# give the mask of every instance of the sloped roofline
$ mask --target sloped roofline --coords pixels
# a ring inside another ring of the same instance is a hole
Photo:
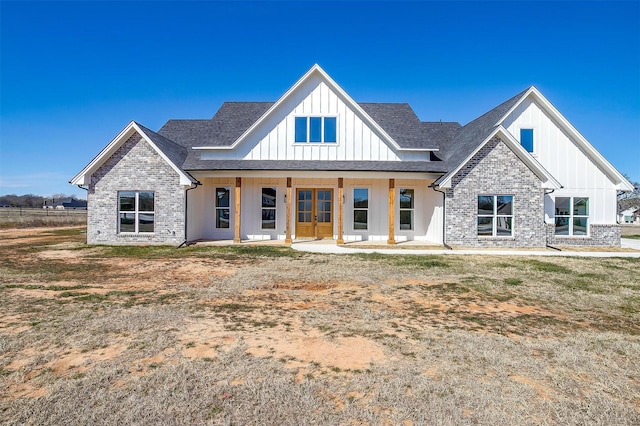
[[[518,108],[530,94],[537,101],[540,106],[556,120],[565,131],[571,135],[588,157],[598,165],[616,185],[617,189],[623,191],[633,191],[634,188],[630,181],[623,176],[620,172],[593,147],[588,141],[542,94],[535,86],[531,86],[521,97],[497,122],[495,126],[501,126],[510,114]]]
[[[172,161],[166,155],[151,139],[141,127],[135,121],[131,121],[90,163],[81,171],[69,181],[70,184],[79,185],[86,185],[90,184],[90,176],[112,155],[113,155],[120,146],[136,132],[156,151],[167,164],[178,173],[181,185],[190,185],[195,182]]]
[[[497,136],[510,148],[527,167],[541,179],[542,183],[541,187],[547,189],[558,189],[563,187],[541,164],[526,151],[522,146],[503,126],[499,125],[494,129],[484,141],[480,144],[461,162],[455,168],[444,175],[436,182],[436,186],[443,188],[451,188],[452,179],[462,168],[466,164],[493,138]]]
[[[356,102],[317,64],[314,64],[294,85],[285,92],[282,96],[231,145],[222,147],[212,146],[204,146],[192,147],[196,150],[230,150],[235,148],[241,143],[278,108],[304,84],[314,74],[318,74],[325,83],[335,92],[344,99],[347,104],[364,118],[366,123],[378,132],[396,149],[400,151],[435,151],[434,149],[414,148],[403,148]]]

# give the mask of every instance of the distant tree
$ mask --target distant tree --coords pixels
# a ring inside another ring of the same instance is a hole
[[[626,179],[630,181],[635,188],[634,191],[624,192],[620,192],[618,195],[618,201],[629,199],[640,198],[640,182],[634,181],[632,181],[630,177],[625,173],[623,173],[623,175]]]

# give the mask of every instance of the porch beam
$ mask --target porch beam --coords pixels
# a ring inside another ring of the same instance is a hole
[[[343,209],[344,211],[344,199],[343,178],[338,178],[338,224],[337,239],[336,244],[340,245],[344,243],[343,234],[344,220],[343,218],[344,214]]]
[[[241,243],[241,230],[240,226],[241,218],[241,177],[236,177],[235,184],[235,198],[234,221],[234,236],[233,243]]]
[[[389,179],[388,209],[388,237],[387,244],[396,244],[395,237],[395,179]]]
[[[285,244],[292,245],[291,230],[292,196],[292,178],[287,176],[286,181],[286,193],[285,197],[286,203],[286,231]]]

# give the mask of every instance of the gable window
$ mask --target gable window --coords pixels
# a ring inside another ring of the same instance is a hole
[[[230,228],[229,214],[230,196],[230,192],[229,188],[225,187],[216,188],[216,197],[215,202],[216,218],[215,220],[216,228]]]
[[[337,117],[306,116],[304,117],[295,117],[295,143],[335,143],[337,140]]]
[[[502,237],[509,236],[513,236],[513,196],[503,195],[480,195],[478,198],[478,207],[477,232],[478,236],[497,236]]]
[[[276,188],[269,187],[267,188],[262,188],[261,197],[261,229],[276,229]]]
[[[588,235],[589,205],[589,199],[586,197],[555,197],[555,235],[578,236],[584,236]]]
[[[119,233],[154,233],[155,208],[154,203],[154,192],[130,191],[122,191],[118,193],[119,227]]]
[[[369,190],[366,188],[354,188],[353,195],[353,204],[354,208],[353,213],[353,230],[368,230],[368,221],[369,199]]]
[[[531,153],[535,152],[534,151],[534,129],[526,129],[522,128],[524,129],[520,129],[520,142],[524,149]]]
[[[400,188],[400,230],[414,230],[414,189],[404,189]]]

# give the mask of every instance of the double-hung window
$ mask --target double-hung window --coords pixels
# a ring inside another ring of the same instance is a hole
[[[505,195],[480,195],[478,198],[477,236],[491,236],[506,237],[513,236],[513,196]]]
[[[576,236],[584,236],[588,235],[589,207],[589,199],[586,197],[555,197],[555,235]]]
[[[120,191],[118,195],[119,227],[119,233],[154,233],[155,208],[154,203],[154,192],[146,191]]]
[[[401,187],[400,192],[400,230],[414,230],[414,189],[402,189]]]
[[[353,193],[353,230],[367,230],[368,228],[369,195],[369,190],[366,188],[354,188]]]
[[[337,143],[337,118],[335,117],[307,116],[301,117],[295,117],[295,143]]]
[[[272,187],[267,187],[262,189],[261,194],[261,229],[276,229],[276,188]]]
[[[216,187],[215,212],[216,215],[215,220],[216,228],[230,228],[230,219],[229,221],[230,213],[230,208],[229,210],[230,202],[230,191],[228,187]]]

